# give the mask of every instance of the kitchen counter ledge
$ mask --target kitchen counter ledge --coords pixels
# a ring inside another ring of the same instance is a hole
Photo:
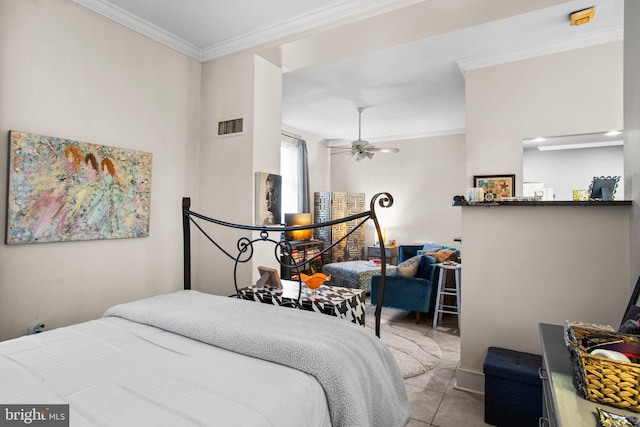
[[[524,206],[581,206],[585,207],[600,206],[628,206],[632,205],[632,200],[624,200],[604,201],[600,200],[586,201],[526,201],[509,201],[487,202],[454,202],[452,206],[475,207],[481,207]]]

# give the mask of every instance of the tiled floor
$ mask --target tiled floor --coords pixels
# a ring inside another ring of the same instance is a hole
[[[431,315],[422,315],[420,324],[415,324],[415,314],[402,311],[384,308],[382,312],[382,322],[391,322],[422,333],[434,340],[440,347],[442,354],[439,364],[433,369],[425,374],[404,380],[410,405],[410,419],[405,427],[467,427],[490,426],[484,422],[484,401],[482,395],[467,392],[455,389],[455,371],[459,362],[460,349],[457,316],[445,314],[442,321],[435,330],[431,327],[433,320]],[[374,307],[368,304],[366,313],[367,323],[374,318]]]

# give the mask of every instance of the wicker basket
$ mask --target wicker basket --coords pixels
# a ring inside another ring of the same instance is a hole
[[[564,330],[565,334],[565,342],[570,352],[574,370],[574,385],[583,398],[593,401],[636,412],[640,412],[640,364],[618,361],[589,354],[587,349],[592,346],[604,343],[621,342],[629,344],[640,344],[640,336],[619,334],[613,328],[606,326],[573,322],[566,322]]]

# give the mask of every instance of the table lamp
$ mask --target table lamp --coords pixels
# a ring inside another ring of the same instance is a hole
[[[287,227],[296,226],[303,226],[312,224],[311,213],[285,213],[285,223]],[[306,229],[304,230],[294,230],[285,232],[285,239],[293,241],[307,240],[311,240],[313,234],[311,229]]]

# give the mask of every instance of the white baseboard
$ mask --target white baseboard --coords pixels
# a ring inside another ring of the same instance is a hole
[[[462,368],[458,368],[456,371],[456,383],[454,388],[464,391],[479,394],[484,395],[484,373]]]

